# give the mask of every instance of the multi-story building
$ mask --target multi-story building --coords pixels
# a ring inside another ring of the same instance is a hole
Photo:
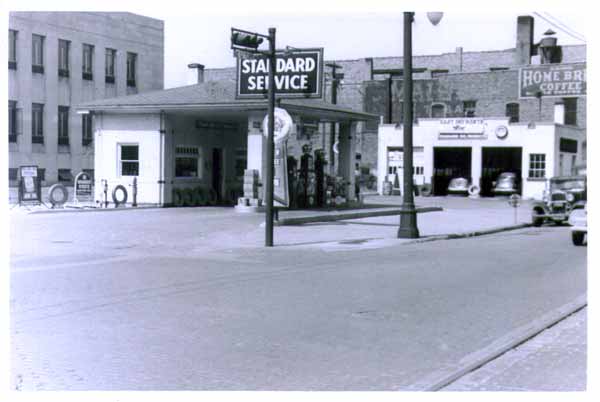
[[[534,18],[529,16],[520,16],[516,22],[516,45],[510,49],[469,52],[458,46],[454,52],[436,55],[413,55],[413,87],[414,117],[418,124],[418,119],[436,118],[467,117],[495,118],[509,116],[511,123],[538,121],[554,124],[556,105],[561,105],[563,125],[586,129],[586,98],[584,90],[583,95],[530,97],[519,97],[519,70],[525,67],[542,63],[563,64],[582,64],[585,71],[586,45],[557,46],[551,57],[544,59],[539,43],[534,43]],[[336,63],[337,88],[336,101],[339,106],[380,115],[383,123],[402,124],[402,75],[403,57],[378,57],[361,59],[327,61],[326,65]],[[378,122],[358,123],[356,142],[357,168],[376,174],[378,154]],[[325,124],[308,135],[299,129],[298,145],[290,141],[291,154],[301,154],[301,144],[310,141],[313,149],[330,147],[329,125]],[[203,76],[205,81],[236,81],[236,68],[207,69]],[[332,102],[332,82],[331,69],[327,66],[324,101]]]
[[[9,107],[9,185],[17,185],[19,165],[37,165],[43,186],[59,182],[70,183],[78,172],[87,171],[93,175],[94,157],[92,123],[90,114],[77,114],[73,107],[77,104],[93,100],[163,89],[164,29],[163,21],[129,13],[115,12],[11,12],[9,18],[9,53],[8,57]]]
[[[315,164],[341,179],[348,199],[354,199],[356,172],[381,191],[383,182],[402,178],[403,161],[402,125],[414,124],[414,174],[417,184],[432,185],[434,195],[445,195],[450,179],[461,176],[480,189],[481,195],[493,195],[493,183],[502,172],[509,172],[518,178],[521,195],[530,198],[541,198],[547,177],[571,173],[586,156],[586,46],[559,46],[549,34],[537,44],[533,40],[533,17],[523,16],[517,19],[517,43],[514,49],[482,52],[464,52],[460,47],[452,54],[414,57],[414,122],[405,122],[402,115],[403,59],[397,57],[336,60],[336,77],[325,84],[325,99],[283,99],[279,105],[288,111],[295,122],[286,143],[288,169],[302,168],[303,149],[314,151]],[[208,69],[197,63],[199,84],[145,94],[90,101],[77,107],[96,114],[96,196],[100,197],[98,185],[102,181],[110,187],[138,185],[138,201],[159,204],[195,204],[208,191],[214,198],[229,202],[246,198],[261,199],[267,163],[266,146],[261,123],[267,111],[266,99],[239,99],[236,95],[236,68]],[[332,82],[337,82],[337,105],[333,105]],[[245,170],[251,170],[250,185],[247,191]],[[304,170],[312,170],[308,161]],[[335,126],[336,135],[329,135]],[[243,188],[244,197],[238,198]]]

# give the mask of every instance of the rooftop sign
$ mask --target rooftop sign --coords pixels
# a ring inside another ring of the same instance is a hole
[[[546,97],[572,97],[586,95],[587,84],[586,81],[586,64],[545,64],[522,68],[519,72],[519,98],[528,98],[541,96]]]
[[[275,90],[279,98],[322,98],[323,68],[323,49],[295,49],[290,52],[278,51],[276,55],[275,78]],[[264,98],[268,91],[268,75],[270,64],[267,55],[256,55],[249,58],[238,57],[237,66],[237,85],[236,98],[240,99],[255,98]]]

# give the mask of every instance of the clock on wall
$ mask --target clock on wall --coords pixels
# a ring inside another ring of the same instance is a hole
[[[508,129],[506,126],[502,125],[501,125],[497,127],[496,126],[495,133],[498,139],[504,139],[507,137],[508,133]]]

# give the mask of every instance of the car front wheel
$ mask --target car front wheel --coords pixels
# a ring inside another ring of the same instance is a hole
[[[579,232],[573,231],[572,234],[572,241],[574,245],[579,246],[583,244],[585,233],[583,232]]]
[[[541,226],[544,222],[544,218],[541,212],[537,210],[534,210],[532,213],[532,224],[537,227]]]

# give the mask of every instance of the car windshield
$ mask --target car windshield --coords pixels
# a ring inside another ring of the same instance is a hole
[[[515,177],[514,174],[508,173],[504,173],[500,175],[498,179],[501,180],[513,179]]]
[[[581,179],[577,180],[570,180],[556,181],[552,183],[552,187],[555,189],[562,190],[583,190],[585,187],[585,181]]]

